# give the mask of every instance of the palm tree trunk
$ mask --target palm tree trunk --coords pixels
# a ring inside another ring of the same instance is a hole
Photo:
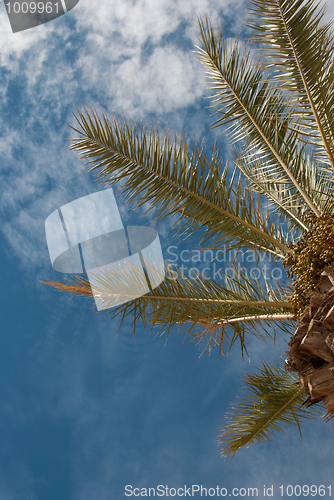
[[[327,406],[327,411],[324,416],[326,422],[334,416],[334,262],[325,267],[321,275],[316,289],[309,293],[310,303],[305,309],[297,326],[296,331],[289,343],[290,348],[286,362],[287,369],[298,372],[300,380],[308,397],[304,403],[306,407],[321,401]]]

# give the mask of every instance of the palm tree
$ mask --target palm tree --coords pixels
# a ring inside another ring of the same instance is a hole
[[[148,294],[114,308],[110,314],[123,320],[130,315],[136,325],[139,321],[168,333],[176,325],[185,330],[189,339],[205,344],[208,351],[217,346],[222,354],[238,341],[244,354],[250,336],[273,337],[277,328],[289,334],[289,350],[285,366],[279,360],[272,366],[266,363],[255,372],[245,376],[247,395],[231,408],[220,436],[222,454],[232,456],[244,445],[269,439],[274,433],[292,425],[300,426],[300,419],[316,417],[322,404],[326,406],[325,420],[329,420],[334,414],[334,238],[334,209],[332,201],[334,172],[334,69],[332,23],[324,24],[324,9],[314,0],[250,0],[250,36],[247,42],[238,38],[229,43],[222,27],[215,29],[209,19],[199,19],[199,59],[206,67],[216,116],[215,127],[230,125],[227,132],[232,143],[235,168],[231,176],[227,163],[223,165],[215,146],[211,156],[195,142],[191,152],[184,137],[172,139],[152,127],[148,130],[127,120],[109,119],[93,110],[76,113],[78,128],[72,128],[78,134],[71,146],[98,174],[98,179],[111,185],[118,184],[127,201],[136,200],[136,207],[146,204],[153,223],[175,215],[181,236],[197,238],[199,247],[234,249],[237,256],[250,251],[259,259],[268,258],[278,266],[282,263],[287,270],[287,277],[270,282],[263,277],[252,278],[242,269],[219,280],[199,278],[191,281],[179,269],[167,270],[164,282]],[[74,276],[66,283],[46,281],[58,289],[84,295],[93,294],[86,277]],[[113,279],[111,274],[103,285],[108,290],[108,281]]]

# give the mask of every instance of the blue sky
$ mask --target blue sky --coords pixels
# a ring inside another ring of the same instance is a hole
[[[236,400],[244,373],[264,359],[272,360],[286,349],[286,337],[280,336],[275,347],[255,341],[250,351],[250,361],[241,362],[238,346],[225,359],[201,355],[195,344],[183,343],[181,335],[171,334],[169,338],[147,335],[139,328],[134,340],[130,320],[126,321],[119,333],[117,321],[109,322],[104,313],[96,314],[91,302],[61,294],[38,283],[44,277],[58,280],[59,276],[51,267],[45,237],[44,223],[49,214],[64,204],[101,189],[74,152],[69,151],[66,139],[73,135],[66,124],[74,125],[73,112],[79,107],[103,107],[107,113],[155,123],[186,134],[191,139],[195,132],[210,145],[216,138],[223,154],[227,155],[226,138],[208,129],[211,122],[206,96],[204,71],[193,54],[197,16],[209,13],[214,19],[219,13],[233,33],[239,31],[246,10],[243,1],[210,0],[121,0],[81,0],[71,12],[45,25],[20,33],[10,34],[3,2],[0,2],[0,165],[1,172],[0,233],[1,308],[0,421],[0,500],[104,500],[125,498],[124,486],[155,487],[160,484],[178,488],[185,485],[200,484],[206,487],[258,487],[261,496],[264,484],[275,486],[275,498],[279,498],[278,486],[282,484],[330,485],[333,475],[333,422],[326,425],[321,420],[305,423],[302,442],[296,429],[266,444],[256,445],[240,451],[230,464],[220,457],[217,442],[218,429],[229,402]],[[164,251],[175,242],[170,236],[170,220],[161,230]],[[126,206],[120,205],[123,222],[139,221],[140,212],[133,214]],[[330,3],[327,19],[334,18],[334,5]]]

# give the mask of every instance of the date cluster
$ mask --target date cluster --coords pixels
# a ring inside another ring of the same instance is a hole
[[[308,213],[304,221],[309,223],[310,228],[295,245],[290,243],[289,247],[293,250],[293,254],[289,255],[283,262],[283,267],[288,268],[286,272],[288,277],[293,278],[292,283],[294,287],[294,293],[290,300],[293,306],[292,311],[297,318],[302,314],[309,301],[307,294],[315,288],[321,273],[326,265],[334,260],[334,215],[328,213],[324,213],[317,217],[314,213]]]

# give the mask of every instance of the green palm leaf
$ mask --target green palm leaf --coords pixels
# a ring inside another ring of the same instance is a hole
[[[256,32],[255,38],[261,45],[261,53],[265,56],[268,67],[274,72],[273,77],[276,86],[289,93],[287,103],[291,110],[296,129],[302,125],[302,130],[309,135],[311,144],[316,144],[322,160],[328,162],[334,170],[334,116],[333,112],[334,100],[334,59],[333,55],[334,41],[332,23],[323,24],[324,8],[319,9],[320,3],[313,0],[251,0],[251,12],[256,16],[249,24]]]
[[[291,373],[287,373],[282,365],[278,364],[273,366],[263,363],[263,366],[258,368],[257,372],[245,376],[245,384],[248,394],[238,403],[231,405],[232,412],[226,414],[225,418],[226,424],[221,430],[220,441],[223,456],[233,456],[243,446],[263,441],[269,441],[276,431],[286,432],[287,428],[297,425],[301,434],[300,420],[307,418],[312,418],[319,414],[319,408],[315,406],[305,409],[302,405],[306,395],[298,382],[297,376]]]
[[[206,23],[200,20],[200,30],[202,46],[199,50],[200,61],[209,68],[209,77],[214,94],[212,97],[216,111],[221,117],[215,122],[215,126],[230,124],[231,138],[234,142],[243,141],[252,155],[262,160],[264,166],[285,182],[288,187],[297,191],[304,204],[318,215],[320,213],[310,197],[294,174],[294,170],[300,151],[296,133],[289,131],[289,125],[291,121],[291,110],[287,109],[286,100],[281,91],[272,86],[270,77],[265,77],[265,71],[251,57],[250,49],[242,50],[237,39],[229,50],[222,30],[216,34],[211,24],[207,19]]]
[[[183,328],[189,340],[205,345],[210,352],[215,346],[219,346],[219,351],[223,353],[223,344],[229,350],[235,342],[239,340],[242,354],[247,351],[246,346],[249,342],[245,334],[262,338],[266,335],[271,338],[274,334],[273,327],[287,320],[291,321],[294,317],[291,311],[291,305],[288,300],[288,290],[276,286],[276,292],[267,284],[265,292],[257,279],[249,279],[244,272],[235,271],[232,276],[221,274],[223,282],[198,277],[194,280],[187,278],[185,269],[167,269],[166,276],[163,282],[147,294],[138,297],[138,292],[142,287],[142,268],[138,269],[134,266],[127,268],[127,274],[121,273],[117,267],[106,267],[96,275],[93,286],[95,297],[105,309],[115,307],[108,314],[111,320],[121,316],[120,329],[125,318],[134,318],[134,332],[139,320],[145,327],[149,325],[159,327],[158,333],[162,332],[168,335],[173,327]],[[57,289],[87,296],[94,294],[86,278],[74,276],[65,284],[52,281],[43,281]],[[258,327],[260,322],[262,331]]]
[[[153,290],[148,299],[151,306],[146,322],[159,326],[159,331],[168,334],[173,326],[186,327],[185,332],[189,340],[195,341],[199,344],[205,343],[209,352],[217,345],[222,353],[225,345],[227,352],[238,339],[243,354],[249,341],[246,335],[257,336],[263,339],[264,335],[258,327],[260,322],[265,334],[269,337],[273,336],[275,323],[292,319],[291,306],[285,291],[281,289],[276,292],[269,288],[266,293],[257,280],[248,278],[246,274],[235,270],[232,277],[221,272],[222,282],[198,277],[194,280],[186,278],[184,273],[174,267],[159,288]]]
[[[281,217],[282,222],[287,224],[282,229],[286,236],[291,232],[291,240],[293,243],[306,231],[310,229],[304,221],[307,211],[307,207],[301,198],[299,193],[291,184],[287,184],[285,178],[280,178],[279,173],[268,169],[263,163],[250,155],[245,150],[234,154],[236,164],[239,168],[249,180],[251,189],[262,194],[271,202],[271,206]],[[295,177],[299,179],[300,184],[320,212],[331,212],[334,206],[330,203],[333,194],[334,178],[333,172],[324,170],[320,167],[314,156],[308,155],[305,158],[299,157],[299,161],[295,162],[293,173]]]
[[[158,133],[151,129],[148,135],[143,128],[124,121],[123,125],[116,118],[110,122],[103,113],[101,119],[94,111],[86,117],[79,111],[77,119],[81,129],[76,131],[82,136],[74,140],[71,148],[79,152],[82,157],[88,159],[93,170],[100,169],[98,177],[111,184],[122,182],[121,190],[129,200],[140,197],[137,206],[147,202],[150,206],[148,210],[158,210],[153,216],[153,222],[177,214],[180,220],[183,216],[188,221],[183,226],[188,225],[185,234],[189,235],[204,228],[207,232],[204,239],[215,237],[217,242],[226,243],[237,240],[240,246],[245,245],[265,250],[281,257],[290,252],[285,243],[274,238],[278,231],[270,221],[268,214],[263,218],[256,208],[250,195],[243,190],[240,178],[235,180],[234,174],[231,182],[227,182],[227,165],[221,172],[221,165],[217,158],[217,151],[214,151],[210,159],[195,145],[194,152],[190,155],[185,139],[178,145],[176,140],[170,142],[166,133],[162,139]]]

